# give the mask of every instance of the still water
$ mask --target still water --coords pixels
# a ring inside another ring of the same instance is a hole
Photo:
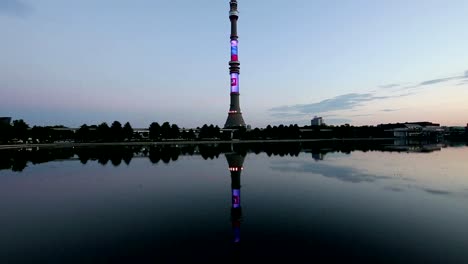
[[[193,262],[240,263],[274,261],[312,263],[468,263],[468,147],[464,144],[460,146],[433,145],[408,147],[354,142],[328,145],[322,143],[257,145],[134,147],[106,148],[41,149],[0,151],[0,263],[168,263]]]

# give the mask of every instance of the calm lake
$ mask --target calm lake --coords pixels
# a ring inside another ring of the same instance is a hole
[[[389,143],[351,142],[317,143],[151,146],[0,150],[0,263],[239,263],[273,261],[298,263],[468,263],[468,148],[465,143],[452,145],[436,144],[406,146]]]

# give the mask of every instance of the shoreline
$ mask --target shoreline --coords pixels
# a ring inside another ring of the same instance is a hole
[[[144,142],[114,142],[92,143],[56,143],[34,144],[20,144],[4,145],[0,145],[0,150],[14,149],[31,148],[39,147],[44,148],[59,148],[82,147],[92,147],[115,146],[147,146],[170,145],[189,145],[212,144],[237,144],[260,143],[283,143],[306,142],[336,141],[379,141],[394,140],[394,138],[343,138],[341,139],[335,138],[331,139],[300,139],[266,140],[235,140],[229,141],[225,140],[201,141],[174,141]]]

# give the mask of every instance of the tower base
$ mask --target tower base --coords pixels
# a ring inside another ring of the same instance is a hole
[[[230,113],[229,112],[228,117],[224,126],[224,128],[231,128],[244,127],[246,126],[244,120],[242,116],[242,113]]]

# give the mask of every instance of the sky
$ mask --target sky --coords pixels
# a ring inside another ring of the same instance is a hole
[[[230,79],[229,75],[230,41],[229,0],[125,0],[0,0],[0,115],[24,120],[31,125],[63,125],[74,127],[112,121],[129,122],[135,127],[146,127],[152,122],[171,122],[183,127],[196,127],[205,124],[224,125],[229,107]],[[468,0],[400,0],[384,1],[362,0],[345,1],[339,0],[239,0],[239,16],[240,103],[245,122],[253,127],[283,124],[308,125],[314,116],[322,116],[327,124],[373,125],[409,121],[430,121],[451,126],[468,123],[468,16]]]

